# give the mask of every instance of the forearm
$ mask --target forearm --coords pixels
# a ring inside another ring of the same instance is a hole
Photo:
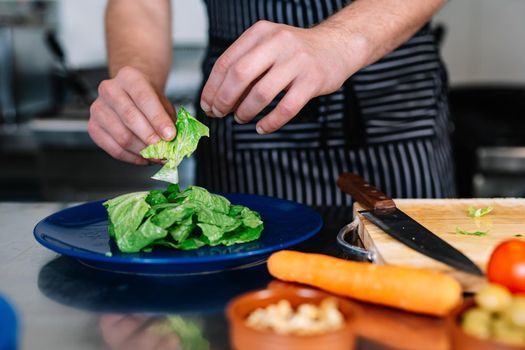
[[[139,70],[149,79],[159,94],[163,93],[172,58],[171,23],[170,0],[158,0],[154,1],[148,0],[110,0],[107,5],[105,20],[109,70],[111,77],[115,76],[120,69],[125,66],[130,66]]]
[[[346,58],[348,76],[376,61],[395,49],[407,40],[421,28],[439,10],[446,0],[357,0],[326,20],[315,28],[327,31],[327,40],[333,40],[335,45],[339,46],[341,55]]]

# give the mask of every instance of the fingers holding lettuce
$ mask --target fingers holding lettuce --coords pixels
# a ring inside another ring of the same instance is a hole
[[[154,144],[161,140],[170,141],[176,136],[176,129],[174,124],[175,110],[165,96],[158,92],[148,78],[137,69],[130,67],[124,67],[111,79],[103,81],[99,86],[99,95],[90,108],[90,119],[88,125],[89,134],[95,143],[113,157],[131,163],[144,165],[150,162],[140,155],[140,151],[149,145]]]

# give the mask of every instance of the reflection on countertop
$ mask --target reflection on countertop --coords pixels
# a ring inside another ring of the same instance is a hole
[[[196,314],[210,314],[221,312],[228,301],[235,296],[245,291],[265,287],[270,280],[265,264],[253,267],[208,274],[155,276],[123,274],[94,269],[83,264],[74,259],[64,257],[60,257],[45,264],[39,271],[37,284],[40,291],[49,298],[61,304],[76,308],[94,312],[123,313]],[[214,286],[213,291],[208,290],[210,285]]]
[[[61,257],[39,245],[32,236],[31,231],[37,222],[48,215],[70,205],[70,203],[0,203],[0,273],[0,291],[10,299],[23,325],[21,336],[21,347],[25,349],[74,349],[87,350],[111,348],[118,349],[122,348],[131,349],[142,342],[157,341],[158,337],[148,329],[150,325],[170,320],[195,330],[210,344],[210,349],[229,349],[228,326],[224,313],[224,307],[233,297],[251,290],[266,287],[271,280],[265,265],[239,270],[196,276],[158,277],[120,274],[92,269],[73,259]],[[448,340],[444,320],[356,302],[361,312],[355,328],[359,338],[355,349],[368,350],[411,349],[447,350]],[[339,257],[343,255],[336,243],[336,235],[339,229],[351,220],[351,207],[333,207],[329,208],[317,208],[325,223],[323,229],[314,237],[294,248],[303,251],[318,252]],[[173,345],[178,338],[171,333],[169,344]]]

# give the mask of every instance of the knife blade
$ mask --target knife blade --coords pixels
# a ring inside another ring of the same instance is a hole
[[[481,276],[484,275],[480,268],[461,252],[445,241],[420,224],[408,215],[397,208],[394,201],[383,193],[373,186],[367,183],[360,177],[352,173],[342,173],[337,182],[339,188],[344,192],[350,195],[367,210],[360,212],[363,216],[379,227],[385,232],[395,239],[413,249],[429,257],[462,271]]]

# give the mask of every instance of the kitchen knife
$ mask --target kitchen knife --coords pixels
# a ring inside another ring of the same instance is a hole
[[[337,182],[339,188],[344,192],[350,195],[367,210],[360,212],[363,216],[379,227],[388,234],[395,239],[415,250],[427,256],[460,270],[477,275],[483,276],[483,273],[478,266],[462,253],[442,239],[437,236],[396,207],[394,201],[376,188],[366,182],[360,177],[352,173],[342,173]]]

